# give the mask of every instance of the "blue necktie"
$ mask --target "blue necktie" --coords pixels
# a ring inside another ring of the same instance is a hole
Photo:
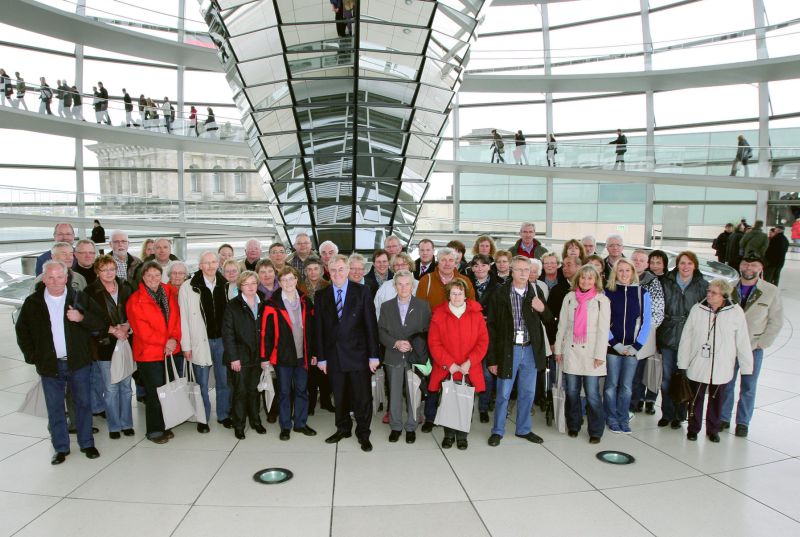
[[[343,312],[342,290],[341,289],[337,289],[336,305],[337,315],[339,319],[341,319]]]

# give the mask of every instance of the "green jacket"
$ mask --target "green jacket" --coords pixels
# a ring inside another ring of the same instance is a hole
[[[768,236],[760,229],[753,229],[749,232],[745,233],[741,239],[739,247],[742,252],[744,257],[753,252],[763,258],[765,256],[769,243]]]

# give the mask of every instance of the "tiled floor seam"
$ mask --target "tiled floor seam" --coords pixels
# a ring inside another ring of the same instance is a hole
[[[331,506],[330,504],[329,532],[329,537],[333,537],[333,530],[334,508],[335,504],[336,484],[336,480],[337,466],[338,464],[339,446],[337,442],[335,449],[334,456],[334,465],[332,479]]]
[[[170,537],[173,536],[188,515],[191,510],[195,507],[198,500],[203,494],[233,453],[238,444],[242,440],[237,440],[228,453],[215,472],[210,476],[205,485],[199,492],[191,504],[180,504],[188,507],[183,515],[170,533],[169,532]]]
[[[43,516],[56,506],[63,502],[65,500],[69,498],[69,496],[105,469],[118,460],[125,454],[129,452],[137,444],[135,444],[124,451],[110,463],[91,475],[72,490],[66,494],[58,501],[30,520],[12,535],[12,537],[22,531],[27,527]]]
[[[746,493],[719,479],[714,475],[707,475],[708,477],[721,484],[729,488],[733,491],[746,497],[787,518],[791,520],[800,524],[800,519],[795,518],[764,502]]]
[[[579,477],[585,481],[592,489],[600,494],[615,506],[622,512],[651,535],[655,536],[655,534],[644,524],[629,512],[625,508],[618,504],[601,489],[598,488],[564,460],[555,452],[549,449],[545,442],[541,445],[557,459]]]
[[[0,458],[0,462],[8,458],[16,455],[27,449],[28,449],[39,444],[41,442],[46,440],[44,439],[39,439],[39,441],[24,447],[15,452],[10,454],[5,457]]]
[[[492,533],[482,516],[466,488],[462,482],[458,474],[455,470],[450,460],[444,452],[438,440],[434,437],[433,439],[436,443],[443,457],[447,463],[460,487],[461,487],[470,505],[486,531],[487,535],[492,536]]]

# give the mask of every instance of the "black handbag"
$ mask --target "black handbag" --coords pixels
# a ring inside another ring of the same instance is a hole
[[[689,380],[682,370],[676,370],[671,378],[669,388],[669,397],[677,404],[685,404],[691,402],[694,398]]]

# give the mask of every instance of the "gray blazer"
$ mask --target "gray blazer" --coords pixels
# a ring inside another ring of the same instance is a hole
[[[405,364],[425,364],[430,358],[427,342],[428,331],[431,319],[431,311],[427,302],[412,295],[407,314],[404,323],[401,321],[397,297],[390,299],[381,305],[379,324],[379,337],[381,344],[385,347],[384,360],[386,364],[395,366]],[[413,349],[407,353],[403,353],[393,348],[397,340],[409,340]]]

